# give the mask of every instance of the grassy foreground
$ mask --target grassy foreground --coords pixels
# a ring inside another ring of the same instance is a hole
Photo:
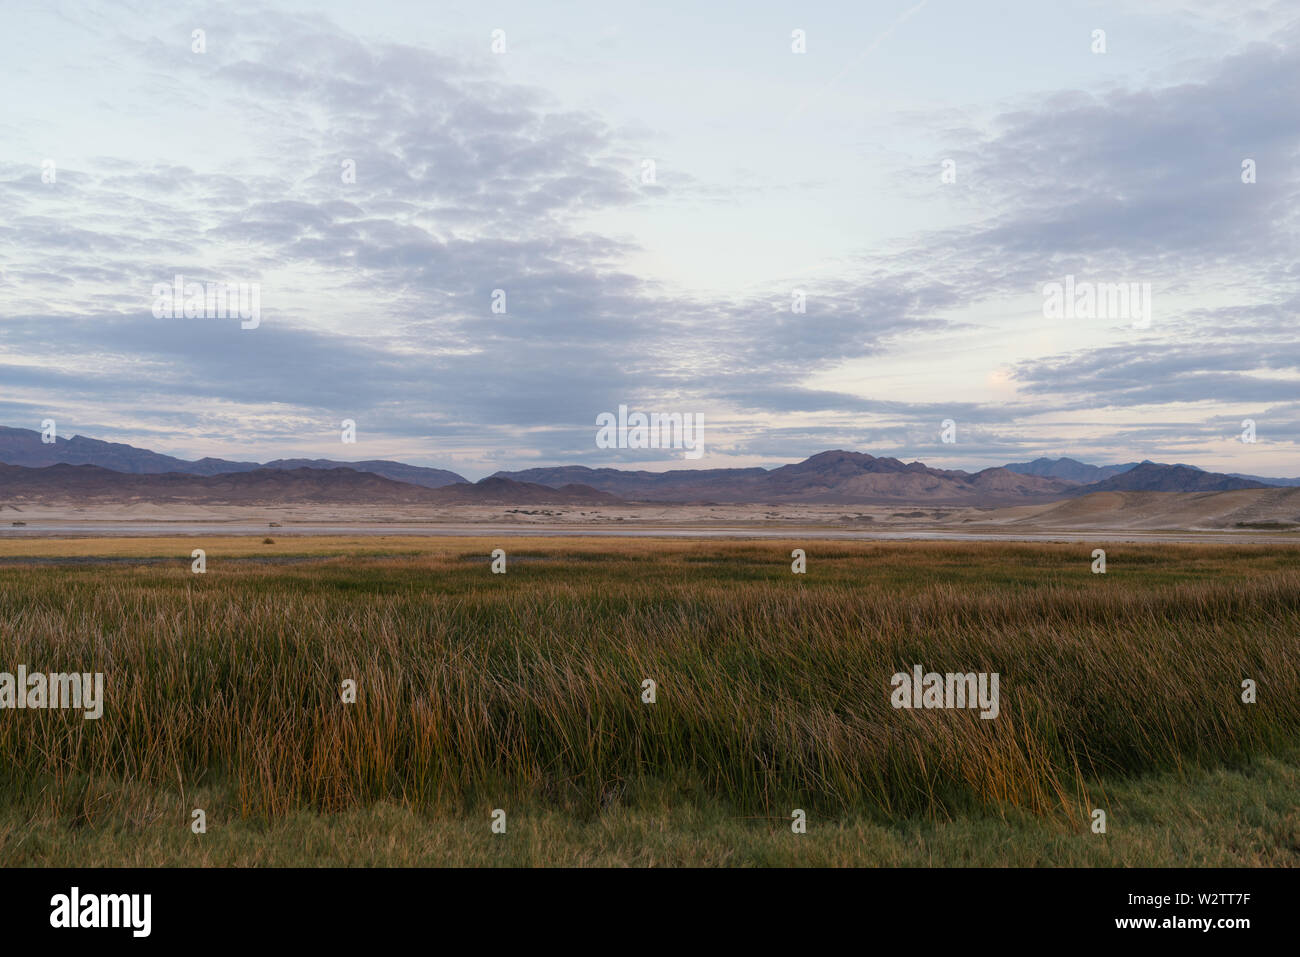
[[[1296,549],[1262,546],[1115,546],[1105,576],[1090,573],[1092,545],[741,543],[593,539],[321,541],[285,539],[42,542],[41,564],[0,564],[0,670],[104,671],[108,698],[103,719],[85,722],[77,712],[0,710],[0,864],[330,864],[1292,864],[1299,862],[1300,580]],[[990,722],[967,710],[893,710],[889,678],[919,663],[928,671],[999,672],[1001,713]],[[488,553],[506,547],[508,574],[491,574]],[[808,550],[808,574],[790,573],[792,547]],[[190,573],[191,548],[208,549],[207,574]],[[489,832],[491,809],[507,810],[507,834]],[[808,833],[790,833],[791,809],[807,810]],[[207,811],[208,833],[190,833],[191,809]],[[1107,834],[1088,830],[1093,808],[1107,810]],[[1241,703],[1242,679],[1257,681],[1258,703]],[[656,703],[642,703],[643,679],[656,681]],[[357,681],[356,703],[340,700],[345,679]]]

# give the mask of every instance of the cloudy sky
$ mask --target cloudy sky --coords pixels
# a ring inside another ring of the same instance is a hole
[[[1048,455],[1105,463],[1147,458],[1264,475],[1300,474],[1300,9],[1292,2],[972,2],[968,0],[472,2],[378,0],[278,4],[5,0],[0,52],[6,94],[0,136],[0,423],[122,441],[181,456],[395,458],[480,476],[499,469],[570,463],[650,468],[775,465],[837,447],[966,469]],[[706,455],[596,447],[596,416],[618,408],[703,415]],[[194,282],[257,283],[261,322],[155,317],[153,288],[179,274]],[[1151,315],[1047,315],[1044,286],[1069,276],[1078,284],[1150,284]],[[341,420],[357,422],[357,444],[340,443]],[[1256,421],[1256,443],[1240,441],[1245,418]],[[956,422],[956,443],[940,441],[945,418]]]

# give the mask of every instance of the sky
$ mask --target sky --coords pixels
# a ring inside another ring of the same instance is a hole
[[[0,115],[0,424],[120,441],[181,457],[398,459],[480,477],[498,470],[565,464],[653,469],[779,465],[836,447],[967,470],[1062,454],[1098,464],[1149,459],[1259,475],[1300,476],[1300,8],[1290,2],[968,2],[513,2],[221,3],[4,0],[0,52],[6,95]],[[698,416],[705,450],[602,448],[596,418],[620,408]],[[158,315],[156,286],[184,282],[245,284],[258,292],[259,319]],[[1135,290],[1130,302],[1054,314],[1047,290],[1069,277],[1072,288]]]

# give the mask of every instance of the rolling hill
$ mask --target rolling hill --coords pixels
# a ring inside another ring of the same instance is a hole
[[[1216,531],[1245,529],[1285,532],[1300,529],[1300,488],[1263,487],[1228,491],[1171,493],[1143,491],[1110,491],[1096,492],[1029,510],[1011,523],[1037,528],[1072,530],[1124,530],[1131,531],[1171,529]]]
[[[593,489],[571,485],[558,489],[524,483],[487,479],[477,483],[461,483],[435,488],[423,487],[348,468],[261,469],[204,476],[176,472],[140,474],[118,472],[91,465],[60,464],[37,468],[0,464],[0,505],[71,502],[126,503],[140,502],[209,505],[350,504],[359,505],[586,504],[616,504],[619,499]]]

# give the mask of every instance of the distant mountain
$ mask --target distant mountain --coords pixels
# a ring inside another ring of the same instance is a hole
[[[629,500],[674,502],[867,504],[872,503],[1005,503],[1027,500],[1041,500],[1061,495],[1071,485],[1057,480],[1018,475],[997,467],[973,474],[964,471],[932,469],[919,462],[907,462],[836,449],[813,456],[802,462],[774,468],[675,470],[662,473],[569,467],[496,473],[495,477],[547,485],[575,481]]]
[[[1236,473],[1225,473],[1234,478],[1238,478],[1258,482],[1270,487],[1300,487],[1300,477],[1296,478],[1272,478]]]
[[[592,469],[584,466],[563,466],[550,468],[537,468],[512,472],[500,471],[489,477],[556,487],[571,484],[580,484],[621,497],[650,501],[688,501],[706,498],[715,493],[725,494],[728,489],[737,490],[750,488],[770,473],[764,468],[679,470],[660,472],[622,470],[611,468]]]
[[[205,476],[176,472],[145,474],[122,473],[91,465],[59,464],[40,468],[0,465],[0,499],[7,503],[77,501],[219,504],[293,503],[418,503],[430,500],[436,491],[393,481],[373,474],[346,469],[306,469],[286,470],[262,469]]]
[[[1134,468],[1103,481],[1075,487],[1069,490],[1070,495],[1083,495],[1098,492],[1127,491],[1188,492],[1210,492],[1262,488],[1268,487],[1264,483],[1206,471],[1183,465],[1165,465],[1149,462],[1144,462]]]
[[[1004,505],[1044,501],[1098,491],[1210,491],[1300,485],[1300,479],[1274,479],[1206,472],[1194,466],[1150,463],[1094,466],[1070,458],[1042,459],[974,472],[931,468],[923,463],[842,450],[823,451],[803,461],[775,468],[678,469],[662,472],[569,466],[500,472],[475,484],[454,472],[385,460],[278,459],[264,464],[211,458],[189,461],[122,444],[76,436],[46,445],[35,430],[0,427],[0,463],[28,468],[91,466],[127,476],[173,476],[165,481],[133,485],[101,477],[85,480],[88,488],[113,488],[113,495],[153,496],[175,488],[195,502],[210,494],[265,496],[282,487],[285,495],[347,495],[364,488],[364,479],[328,478],[298,474],[348,472],[424,490],[450,489],[446,498],[411,501],[519,504],[582,502],[597,504],[622,500],[675,503]],[[177,476],[205,478],[254,474],[261,477],[243,482],[185,485]],[[261,473],[290,472],[298,477],[278,485]],[[400,498],[406,493],[375,485],[375,494]],[[73,481],[64,473],[50,473],[61,482]]]
[[[1132,470],[1141,464],[1152,464],[1134,462],[1125,464],[1105,466],[1094,466],[1069,458],[1050,459],[1041,457],[1031,462],[1007,464],[1004,468],[1017,473],[1048,477],[1086,484],[1096,483]],[[1222,473],[1232,478],[1242,479],[1274,487],[1300,487],[1300,478],[1272,478],[1240,473]],[[1180,464],[1175,467],[1201,472],[1205,471],[1197,466]]]
[[[818,453],[802,462],[776,468],[678,470],[660,473],[572,467],[495,473],[499,477],[548,485],[574,481],[635,501],[746,503],[998,505],[1046,501],[1100,491],[1216,491],[1265,487],[1267,482],[1208,472],[1190,466],[1149,463],[1096,467],[1070,459],[1044,460],[975,472],[931,468],[921,463],[840,450]],[[1106,477],[1083,482],[1096,474]]]
[[[281,459],[266,463],[265,468],[278,469],[290,469],[307,468],[322,469],[345,468],[371,473],[397,481],[429,488],[436,488],[458,484],[465,484],[468,480],[459,474],[447,470],[409,465],[391,460],[369,460],[354,462],[345,462],[321,459]]]
[[[919,462],[904,463],[897,459],[841,450],[819,453],[802,462],[769,471],[767,483],[774,494],[772,501],[846,503],[899,503],[968,504],[1004,503],[1058,496],[1068,487],[1064,482],[1030,476],[1018,476],[1001,468],[986,469],[973,474],[960,470],[933,469]]]
[[[135,474],[114,471],[91,465],[59,464],[37,468],[0,464],[0,504],[24,503],[93,502],[128,504],[135,502],[237,505],[299,503],[381,505],[615,504],[618,498],[583,486],[570,485],[559,489],[495,479],[431,488],[400,482],[371,473],[345,468],[261,469],[204,476],[185,473]]]
[[[1084,463],[1071,458],[1050,459],[1042,457],[1030,462],[1009,464],[1003,467],[1012,472],[1085,484],[1101,481],[1130,470],[1139,463],[1104,466],[1097,466]]]
[[[41,467],[57,464],[92,465],[128,474],[157,474],[174,472],[208,476],[253,471],[261,469],[294,470],[302,468],[325,469],[345,468],[374,474],[410,484],[433,488],[467,481],[463,476],[447,470],[409,465],[399,462],[384,460],[349,462],[320,459],[281,459],[265,464],[209,458],[189,461],[122,444],[75,436],[69,439],[59,438],[52,444],[43,444],[39,431],[0,427],[0,463],[30,467]]]
[[[123,444],[75,436],[70,439],[59,437],[51,445],[41,442],[41,433],[34,430],[0,427],[0,463],[31,467],[40,467],[58,464],[93,465],[119,472],[137,474],[188,471],[191,464],[184,460]],[[225,463],[231,465],[248,464],[250,468],[257,468],[255,463]]]

